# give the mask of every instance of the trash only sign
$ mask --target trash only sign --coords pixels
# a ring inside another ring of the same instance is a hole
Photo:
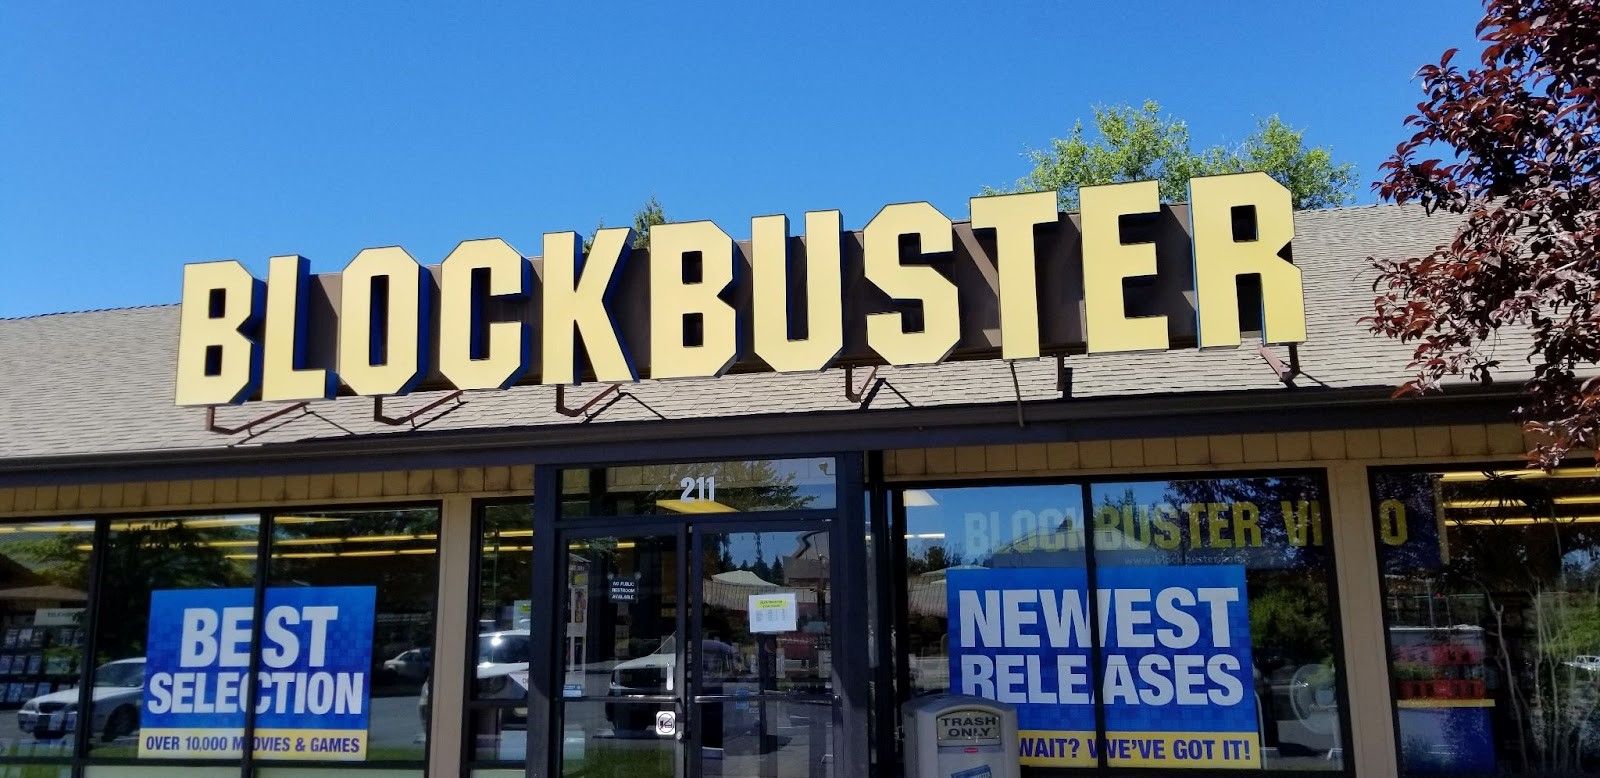
[[[252,589],[163,590],[152,593],[147,644],[147,670],[138,753],[140,758],[237,758],[243,755],[246,707],[254,704],[256,719],[252,748],[260,758],[298,760],[362,760],[366,757],[371,685],[371,656],[375,595],[374,587],[278,587],[266,589],[261,624],[260,663],[253,691],[249,682],[250,646],[255,624]]]
[[[1258,768],[1261,758],[1253,680],[1245,575],[1241,566],[1195,565],[1099,568],[1092,604],[1083,568],[954,569],[948,573],[950,691],[1014,704],[1018,712],[1020,764],[1077,768],[1096,765],[1102,752],[1110,766],[1177,768]],[[1104,704],[1105,737],[1096,739],[1095,701]],[[1100,664],[1092,666],[1094,636],[1100,635]]]

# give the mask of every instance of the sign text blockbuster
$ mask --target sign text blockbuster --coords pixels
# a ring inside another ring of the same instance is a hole
[[[926,202],[887,205],[859,233],[843,231],[840,211],[806,212],[802,240],[782,215],[754,217],[749,242],[737,242],[709,220],[651,226],[648,253],[631,250],[631,229],[599,229],[586,253],[576,232],[546,233],[542,259],[529,259],[500,238],[463,241],[437,267],[425,267],[400,247],[363,249],[338,275],[312,276],[302,256],[272,257],[264,284],[234,260],[191,264],[185,268],[176,387],[180,406],[318,399],[341,394],[385,396],[425,389],[496,389],[522,383],[624,382],[763,371],[798,372],[849,364],[917,365],[972,358],[1028,359],[1052,354],[1236,346],[1258,319],[1264,342],[1297,343],[1306,339],[1301,273],[1289,260],[1294,224],[1289,192],[1264,173],[1193,178],[1188,206],[1162,206],[1155,181],[1085,187],[1079,214],[1059,214],[1054,191],[972,198],[970,222],[957,223]]]

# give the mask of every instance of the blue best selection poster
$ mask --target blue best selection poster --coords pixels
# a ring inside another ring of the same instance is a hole
[[[1240,565],[1100,567],[1095,593],[1099,624],[1093,624],[1084,568],[953,569],[947,577],[951,690],[1017,705],[1022,765],[1080,767],[1097,765],[1101,749],[1112,766],[1183,768],[1257,768],[1261,763],[1244,568]],[[1095,634],[1102,635],[1100,673],[1107,736],[1095,738],[1093,643]]]
[[[153,591],[147,639],[146,676],[138,754],[142,758],[236,758],[242,755],[246,705],[253,701],[257,713],[253,749],[260,758],[299,760],[361,760],[366,758],[375,593],[375,587],[274,587],[266,590],[261,624],[261,659],[255,692],[249,689],[250,642],[255,623],[251,588]]]

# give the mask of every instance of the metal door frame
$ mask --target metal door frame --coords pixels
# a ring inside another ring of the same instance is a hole
[[[703,634],[704,568],[704,539],[711,534],[778,532],[812,532],[825,525],[830,554],[828,619],[830,647],[830,676],[837,679],[836,641],[841,634],[837,616],[837,591],[832,562],[833,549],[841,542],[837,516],[810,519],[762,519],[759,513],[716,514],[712,519],[690,517],[685,520],[692,546],[688,576],[688,604],[693,607],[689,629],[694,641],[683,640],[684,646],[698,646]],[[703,728],[699,719],[700,705],[725,701],[711,698],[732,696],[701,694],[698,677],[681,687],[684,705],[690,712],[686,720],[690,736],[682,755],[687,759],[687,778],[703,778]],[[825,702],[830,706],[829,739],[835,763],[845,742],[840,737],[842,697],[835,688],[825,695],[802,695],[765,692],[758,687],[756,697],[748,699],[763,705],[768,697],[806,702]],[[691,661],[699,662],[697,657],[685,660],[684,668]],[[831,680],[830,686],[836,686],[837,680]],[[765,738],[765,728],[758,736]]]
[[[561,470],[637,463],[626,461],[534,466],[534,539],[530,633],[554,636],[563,630],[557,599],[552,594],[565,589],[565,538],[574,533],[612,535],[677,535],[680,549],[697,558],[681,572],[701,571],[689,527],[749,526],[773,528],[830,519],[830,579],[836,592],[868,592],[869,572],[866,568],[867,523],[862,454],[854,452],[820,452],[813,455],[835,459],[835,508],[684,516],[680,518],[619,516],[563,519],[561,512]],[[866,778],[870,769],[869,735],[871,727],[868,609],[864,597],[836,596],[830,620],[833,640],[834,715],[833,728],[833,778]],[[527,778],[559,777],[563,732],[556,706],[563,700],[558,656],[564,655],[564,641],[546,640],[546,646],[535,645],[529,664],[526,769]],[[688,581],[680,574],[678,620],[680,635],[687,635]],[[683,678],[685,641],[679,641],[675,687],[688,694]],[[760,458],[706,455],[701,461]],[[771,458],[795,458],[802,454],[783,454]]]
[[[556,541],[552,545],[564,552],[571,541],[607,537],[672,539],[678,553],[676,568],[674,633],[677,637],[674,658],[673,687],[676,691],[654,700],[635,698],[631,704],[672,704],[677,712],[677,719],[683,722],[686,657],[684,636],[688,621],[685,606],[688,589],[684,578],[689,528],[687,523],[661,522],[655,525],[596,521],[591,524],[558,528],[554,535]],[[554,595],[564,591],[567,568],[563,564],[560,568],[561,586],[545,599],[551,602],[556,619],[553,630],[545,633],[560,638],[549,641],[549,651],[541,651],[538,645],[532,646],[533,656],[548,654],[554,672],[561,676],[566,647],[564,623],[558,620],[566,599]],[[546,713],[549,718],[550,733],[557,745],[555,770],[559,771],[560,744],[564,742],[565,733],[564,720],[558,713],[568,700],[563,693],[551,697]],[[681,748],[675,762],[675,775],[684,778]],[[530,737],[533,741],[531,721],[533,710],[530,706]],[[530,769],[534,761],[529,758]]]

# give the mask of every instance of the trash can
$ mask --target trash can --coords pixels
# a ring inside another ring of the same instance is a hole
[[[979,697],[960,695],[937,695],[910,700],[902,707],[906,771],[907,778],[1020,778],[1016,709],[1011,705]]]

